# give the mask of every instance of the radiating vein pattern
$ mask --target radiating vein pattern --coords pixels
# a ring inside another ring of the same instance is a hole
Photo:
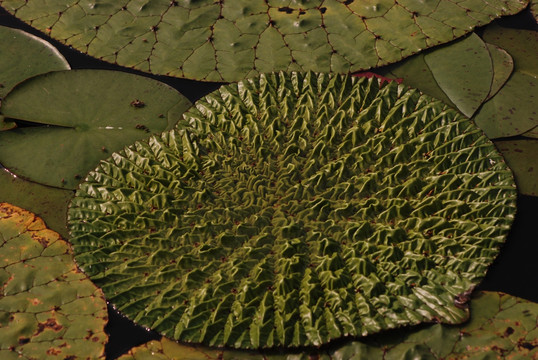
[[[347,73],[395,62],[428,47],[450,41],[502,15],[517,13],[528,4],[525,0],[308,0],[74,0],[58,2],[39,0],[0,0],[0,4],[21,19],[61,41],[93,56],[107,61],[153,73],[209,81],[235,81],[273,71],[315,71]]]
[[[467,316],[465,305],[453,300],[480,280],[502,244],[513,219],[516,191],[511,173],[490,141],[471,122],[441,102],[392,82],[380,87],[379,80],[319,74],[272,74],[223,87],[199,101],[185,116],[184,126],[133,145],[100,164],[79,188],[68,213],[77,261],[119,309],[135,321],[181,341],[246,348],[317,345],[339,337],[363,335],[422,321],[462,322]]]

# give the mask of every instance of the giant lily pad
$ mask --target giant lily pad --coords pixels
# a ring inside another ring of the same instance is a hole
[[[339,337],[363,335],[425,321],[460,322],[467,318],[466,308],[454,299],[479,281],[502,245],[513,218],[516,193],[511,173],[490,141],[467,119],[438,101],[392,82],[380,88],[378,80],[321,74],[279,73],[225,86],[198,102],[185,117],[186,129],[169,131],[116,153],[85,178],[69,208],[68,219],[77,261],[119,309],[136,322],[182,341],[246,348],[317,345]]]
[[[538,355],[538,304],[501,293],[481,292],[471,303],[471,318],[468,323],[458,326],[449,326],[437,324],[420,329],[410,329],[405,333],[389,333],[341,345],[332,346],[327,350],[312,350],[301,353],[276,354],[257,352],[245,352],[211,349],[200,346],[190,346],[179,344],[165,338],[159,341],[155,340],[130,350],[128,354],[123,356],[118,360],[153,360],[157,359],[168,360],[174,359],[207,360],[231,359],[237,360],[307,360],[315,358],[320,360],[343,359],[363,360],[420,359],[474,359],[476,355],[481,359],[494,359],[498,358],[509,359],[535,359]]]
[[[56,48],[49,43],[33,35],[17,29],[0,26],[0,98],[2,98],[18,83],[36,75],[52,71],[65,70],[70,68],[69,64]]]
[[[350,72],[394,62],[426,48],[452,40],[502,15],[517,13],[527,5],[527,1],[521,0],[455,2],[448,0],[421,1],[405,0],[396,2],[392,0],[344,1],[339,0],[291,1],[274,0],[194,1],[179,0],[127,1],[108,0],[96,2],[92,0],[61,3],[37,0],[1,0],[0,4],[21,19],[61,41],[93,56],[107,61],[153,73],[210,81],[235,81],[261,73],[281,70],[300,71]]]
[[[0,355],[1,359],[49,359],[104,358],[104,345],[107,339],[104,329],[107,319],[106,304],[102,293],[75,265],[70,247],[57,233],[46,228],[42,220],[29,212],[6,203],[0,203],[0,280],[2,287],[0,298]]]
[[[3,101],[1,111],[4,116],[41,125],[16,129],[0,133],[0,162],[13,173],[46,185],[74,189],[79,180],[102,159],[125,146],[152,133],[171,129],[180,118],[182,113],[192,104],[174,89],[163,83],[144,77],[121,72],[98,70],[72,70],[46,74],[31,79],[17,86]]]

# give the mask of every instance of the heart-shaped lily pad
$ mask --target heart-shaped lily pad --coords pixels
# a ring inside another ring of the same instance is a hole
[[[171,129],[191,103],[177,91],[164,83],[140,76],[116,71],[94,70],[71,70],[46,74],[31,79],[17,86],[3,101],[1,111],[5,117],[31,122],[38,126],[20,128],[0,133],[0,163],[18,175],[43,184],[70,189],[74,189],[83,176],[100,161],[124,146],[153,133]]]
[[[234,81],[266,72],[285,70],[292,71],[327,71],[346,73],[394,62],[426,48],[452,40],[502,15],[514,14],[526,7],[528,1],[520,0],[455,2],[448,0],[425,1],[403,0],[396,2],[392,0],[331,0],[291,1],[273,0],[193,1],[179,0],[129,1],[105,0],[97,2],[90,0],[61,3],[38,0],[1,0],[0,4],[21,19],[53,37],[95,57],[118,64],[154,73],[210,81]]]
[[[519,192],[526,195],[538,196],[538,139],[508,139],[506,140],[499,140],[495,141],[495,144],[503,155],[507,163],[514,172]]]
[[[75,265],[70,247],[57,233],[46,228],[42,220],[26,210],[4,203],[0,203],[0,281],[2,288],[0,295],[0,358],[5,359],[93,359],[104,358],[104,345],[107,339],[104,329],[107,319],[106,303],[102,293]]]
[[[33,35],[17,29],[0,26],[0,98],[2,98],[18,83],[36,75],[52,71],[71,69],[69,65],[65,59],[56,48],[49,43]]]
[[[119,309],[134,321],[178,340],[244,348],[319,345],[335,338],[363,335],[426,321],[458,323],[468,318],[466,310],[454,297],[478,283],[503,242],[514,215],[516,191],[512,176],[491,142],[467,119],[437,100],[392,82],[380,88],[379,80],[322,74],[272,74],[223,87],[201,100],[185,116],[186,129],[167,132],[114,154],[86,177],[70,206],[68,218],[77,261]]]
[[[468,37],[450,44],[414,56],[400,63],[393,65],[379,72],[387,76],[402,79],[405,83],[454,106],[470,118],[484,102],[495,95],[507,81],[513,70],[513,60],[507,52],[494,45],[485,43],[479,36],[473,33]]]
[[[217,360],[221,359],[238,360],[308,360],[312,359],[327,360],[341,359],[366,360],[425,359],[449,359],[453,360],[464,359],[535,359],[538,355],[538,304],[505,294],[489,292],[481,292],[471,301],[471,317],[469,322],[459,326],[433,325],[420,329],[409,329],[405,332],[389,333],[352,342],[342,345],[335,345],[323,350],[306,350],[302,352],[275,353],[210,349],[202,346],[188,346],[163,338],[159,341],[155,340],[130,350],[128,354],[122,356],[118,360],[151,360],[162,359]]]
[[[66,226],[67,206],[74,194],[73,190],[67,190],[50,187],[28,181],[17,177],[2,169],[0,172],[0,201],[9,203],[26,209],[34,213],[45,221],[49,228],[59,233],[62,237],[66,238],[68,234]]]

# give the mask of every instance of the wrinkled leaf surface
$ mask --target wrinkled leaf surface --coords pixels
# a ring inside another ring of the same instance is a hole
[[[110,301],[132,320],[178,340],[242,348],[317,345],[348,335],[363,335],[425,321],[462,322],[467,316],[466,309],[455,305],[454,297],[480,280],[504,240],[513,218],[516,192],[511,173],[489,140],[470,121],[440,102],[392,82],[380,88],[378,80],[309,73],[305,75],[281,73],[226,86],[199,101],[185,117],[186,130],[175,130],[136,144],[114,155],[89,174],[70,206],[68,219],[78,263],[104,291]]]
[[[471,317],[468,323],[457,326],[449,326],[438,324],[419,329],[410,328],[407,332],[388,333],[331,347],[325,351],[306,350],[301,353],[286,352],[282,354],[255,352],[242,352],[230,350],[215,350],[199,346],[188,346],[177,343],[165,338],[159,341],[155,340],[130,350],[128,354],[121,356],[120,360],[186,359],[193,360],[215,360],[219,359],[234,360],[309,360],[313,358],[321,360],[350,360],[429,359],[495,359],[499,358],[510,359],[536,359],[538,355],[538,304],[501,293],[481,292],[471,301]]]
[[[70,247],[57,233],[46,228],[42,220],[30,212],[6,203],[0,203],[0,281],[2,285],[0,296],[0,359],[69,359],[104,358],[104,345],[107,339],[104,329],[107,319],[106,304],[102,293],[75,265]]]
[[[1,111],[4,116],[34,123],[39,126],[20,128],[0,133],[0,162],[13,173],[36,182],[51,186],[73,189],[87,172],[96,166],[98,162],[123,147],[152,133],[168,130],[180,119],[182,113],[192,104],[174,89],[163,83],[144,77],[121,72],[100,70],[71,70],[42,75],[20,84],[3,101]]]
[[[392,0],[338,0],[286,1],[281,0],[187,1],[156,0],[152,1],[83,0],[60,3],[38,0],[1,0],[0,4],[21,19],[53,37],[95,57],[114,63],[154,73],[210,81],[234,81],[271,71],[317,71],[347,73],[394,62],[429,47],[450,41],[499,16],[517,13],[527,5],[527,1],[519,0],[489,1],[473,0],[456,3],[448,0],[404,0],[396,2]]]

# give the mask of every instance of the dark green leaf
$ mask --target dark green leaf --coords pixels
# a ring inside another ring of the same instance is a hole
[[[509,167],[513,170],[518,188],[519,192],[526,195],[538,196],[538,140],[534,139],[529,139],[527,140],[501,140],[495,141],[495,144],[506,160]]]
[[[20,30],[6,27],[0,25],[0,98],[2,98],[18,83],[36,75],[52,71],[70,69],[69,65],[60,52],[49,43],[35,36]]]
[[[272,71],[317,71],[347,73],[394,62],[427,48],[450,41],[467,33],[477,26],[485,25],[498,16],[517,13],[527,5],[526,0],[470,0],[458,3],[447,0],[416,1],[370,0],[353,1],[329,0],[291,1],[276,0],[190,1],[185,0],[123,1],[114,0],[71,2],[62,3],[38,0],[1,0],[0,4],[21,19],[53,37],[79,50],[106,61],[154,73],[210,81],[234,81]]]
[[[176,130],[137,143],[106,160],[85,179],[71,205],[68,216],[78,263],[106,293],[109,300],[135,321],[181,341],[245,348],[318,345],[343,336],[357,336],[426,321],[461,322],[467,317],[465,306],[456,306],[454,297],[479,282],[501,245],[513,219],[516,192],[511,173],[490,141],[467,119],[438,101],[394,83],[381,87],[377,80],[320,74],[279,73],[223,87],[198,102],[185,117],[186,130]]]
[[[137,140],[142,139],[153,133],[171,129],[181,116],[182,112],[191,106],[190,102],[174,89],[163,83],[144,77],[121,72],[98,70],[72,70],[47,74],[33,78],[17,86],[3,101],[1,111],[4,116],[35,123],[40,126],[20,128],[0,133],[0,162],[13,173],[46,185],[74,189],[82,177],[102,159],[109,157],[111,153]]]

